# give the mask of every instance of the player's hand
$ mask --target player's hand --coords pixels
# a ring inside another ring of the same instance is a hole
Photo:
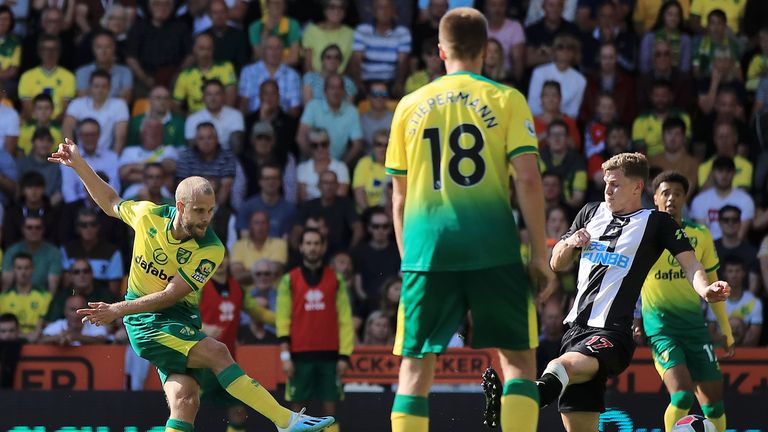
[[[82,321],[84,324],[88,322],[97,326],[107,325],[119,318],[118,312],[114,309],[113,305],[102,302],[89,302],[88,304],[89,308],[77,310],[77,314],[83,317]]]
[[[346,360],[341,359],[337,361],[337,364],[336,369],[337,377],[341,378],[345,374],[349,367],[349,365]]]
[[[589,244],[591,237],[589,233],[586,228],[581,228],[569,237],[564,241],[566,245],[572,248],[581,248]]]
[[[294,374],[294,366],[292,360],[288,359],[290,360],[284,360],[282,363],[283,370],[287,378],[292,378]]]
[[[723,355],[719,356],[719,360],[725,360],[730,359],[734,357],[736,353],[736,347],[735,343],[734,343],[725,348],[725,352]]]
[[[729,284],[724,281],[717,281],[712,284],[708,286],[704,298],[708,303],[714,303],[724,301],[730,296],[731,289]]]
[[[84,161],[81,156],[77,145],[70,139],[66,138],[64,143],[60,143],[56,152],[52,153],[48,160],[49,162],[58,163],[65,166],[74,167]]]

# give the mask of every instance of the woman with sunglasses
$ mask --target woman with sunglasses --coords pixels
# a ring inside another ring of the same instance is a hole
[[[347,166],[342,162],[331,157],[330,152],[330,138],[326,129],[316,128],[312,128],[308,134],[308,138],[310,150],[310,159],[298,165],[297,174],[299,185],[299,203],[320,197],[320,177],[323,172],[330,171],[336,174],[337,186],[337,195],[341,197],[347,196],[349,191],[349,172]]]
[[[305,73],[302,80],[303,86],[303,103],[306,104],[313,99],[325,100],[324,86],[326,77],[338,74],[342,76],[345,91],[349,102],[353,102],[354,98],[357,93],[357,88],[352,79],[345,75],[341,74],[341,65],[344,58],[340,47],[335,44],[330,44],[322,51],[321,58],[321,68],[317,71],[309,71]]]
[[[379,129],[374,135],[372,142],[373,146],[370,154],[360,159],[355,168],[353,175],[353,185],[354,197],[358,211],[362,212],[371,207],[378,206],[383,206],[385,202],[384,192],[387,184],[388,177],[385,171],[384,163],[389,139],[389,129]]]

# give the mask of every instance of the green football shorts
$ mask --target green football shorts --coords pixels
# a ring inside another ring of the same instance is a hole
[[[287,401],[298,402],[305,402],[314,400],[325,401],[339,401],[343,399],[343,394],[341,381],[336,372],[336,368],[337,362],[330,360],[293,360],[294,372],[292,377],[287,380],[285,398]]]
[[[655,366],[662,379],[666,370],[679,365],[685,365],[688,369],[694,382],[722,380],[722,375],[710,336],[705,332],[692,332],[692,334],[681,336],[665,335],[661,334],[647,337],[648,343],[651,350]]]
[[[462,271],[430,271],[424,272],[404,271],[401,297],[398,312],[394,354],[410,357],[421,358],[428,353],[442,353],[464,319],[468,311],[472,313],[472,333],[471,344],[473,348],[498,348],[510,350],[526,350],[538,347],[537,318],[532,289],[527,272],[521,264],[511,264],[485,269]]]

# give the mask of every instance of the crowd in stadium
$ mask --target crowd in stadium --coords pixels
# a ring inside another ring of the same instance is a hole
[[[670,168],[682,172],[691,183],[685,217],[711,229],[720,261],[719,276],[734,289],[726,305],[738,346],[766,345],[763,303],[768,296],[768,3],[761,0],[311,0],[0,0],[0,193],[2,265],[0,336],[6,339],[18,322],[20,336],[31,342],[69,345],[126,341],[119,325],[108,329],[80,324],[73,312],[90,301],[114,302],[124,294],[128,265],[144,265],[130,250],[132,230],[99,210],[73,171],[46,161],[63,137],[73,137],[87,161],[124,198],[173,205],[175,184],[188,176],[205,176],[215,186],[217,205],[211,226],[228,249],[228,272],[251,300],[275,312],[280,277],[303,260],[298,248],[304,229],[315,228],[327,237],[326,261],[345,280],[357,344],[392,345],[400,291],[399,256],[392,229],[391,186],[383,167],[396,100],[444,74],[437,47],[437,24],[449,7],[473,5],[487,16],[489,36],[483,76],[516,88],[526,95],[535,118],[546,209],[546,231],[550,248],[567,231],[575,214],[586,202],[604,199],[601,163],[619,152],[638,151],[648,155],[653,175]],[[558,354],[564,312],[569,308],[576,290],[575,268],[563,273],[539,294],[541,364]],[[244,313],[238,338],[243,343],[278,343],[276,328]],[[680,273],[655,275],[658,279],[686,277]],[[638,325],[635,336],[641,345],[644,337]],[[654,206],[650,189],[644,203]],[[722,340],[713,324],[713,338]]]

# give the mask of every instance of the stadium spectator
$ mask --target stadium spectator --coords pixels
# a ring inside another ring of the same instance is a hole
[[[295,140],[296,133],[298,126],[298,119],[295,117],[286,113],[280,105],[280,90],[276,81],[272,79],[266,79],[259,87],[259,98],[261,102],[259,109],[251,113],[246,116],[246,126],[249,136],[252,136],[252,130],[255,124],[261,121],[269,122],[275,131],[276,150],[283,153],[291,153],[295,156],[299,154]]]
[[[351,255],[356,273],[360,275],[360,286],[358,291],[364,294],[363,298],[367,307],[365,310],[370,311],[376,309],[378,300],[382,297],[380,290],[384,280],[399,274],[401,260],[397,246],[392,239],[393,229],[391,220],[380,206],[369,211],[366,225],[368,240],[359,244],[352,250]]]
[[[33,105],[33,98],[40,93],[45,93],[50,95],[54,103],[53,119],[61,120],[71,99],[75,97],[76,93],[75,76],[67,69],[61,66],[59,62],[61,57],[61,43],[59,37],[45,34],[40,36],[37,46],[37,51],[40,56],[40,61],[38,66],[30,69],[22,74],[19,82],[18,95],[22,102],[23,116],[26,120],[31,117]]]
[[[502,57],[506,70],[510,71],[515,82],[520,82],[523,77],[525,66],[525,45],[526,41],[524,29],[519,21],[508,18],[508,2],[504,0],[486,0],[485,5],[484,14],[488,22],[488,35],[489,41],[492,39],[497,41],[502,49],[503,53]]]
[[[94,276],[93,269],[88,259],[80,258],[76,258],[68,269],[65,289],[58,290],[52,299],[45,316],[45,322],[50,323],[65,317],[65,304],[67,299],[74,295],[83,296],[87,302],[105,302],[110,303],[116,301],[118,297],[119,291],[110,291],[110,289],[106,284],[94,282]]]
[[[768,234],[762,240],[757,254],[757,258],[759,261],[760,268],[760,272],[762,279],[762,285],[755,294],[760,296],[762,298],[768,298],[768,283],[764,282],[768,280]]]
[[[149,162],[143,165],[142,172],[142,183],[138,184],[133,190],[133,194],[128,194],[132,191],[128,188],[123,195],[129,200],[140,201],[149,201],[158,205],[175,205],[175,199],[165,186],[169,179],[168,174],[160,162]]]
[[[14,203],[5,209],[2,225],[2,249],[7,251],[10,246],[23,238],[23,229],[24,221],[27,216],[37,216],[42,218],[45,228],[45,239],[49,242],[58,244],[58,231],[60,222],[59,217],[60,213],[58,209],[45,194],[47,184],[44,176],[36,172],[30,172],[22,176],[19,184],[20,190],[20,196]],[[51,166],[50,162],[45,161]]]
[[[209,122],[204,122],[196,125],[195,140],[194,144],[180,152],[176,168],[176,175],[177,183],[190,176],[199,176],[217,178],[221,183],[219,192],[216,196],[217,203],[221,205],[229,200],[235,173],[236,158],[231,151],[222,147],[219,142],[215,126]]]
[[[225,88],[222,82],[214,78],[203,82],[202,89],[204,108],[191,114],[186,120],[185,127],[185,137],[189,142],[195,139],[197,127],[204,123],[210,123],[214,125],[218,135],[218,141],[223,149],[230,150],[235,153],[242,152],[244,129],[244,119],[242,113],[236,109],[224,104],[225,100]]]
[[[638,101],[638,107],[641,112],[652,109],[652,89],[657,81],[666,81],[670,83],[671,88],[675,89],[672,98],[672,106],[678,107],[687,112],[692,112],[697,106],[694,82],[689,73],[682,72],[679,68],[673,66],[672,59],[672,45],[665,40],[656,40],[653,46],[653,57],[651,70],[646,73],[641,73],[637,79]]]
[[[422,17],[414,23],[411,29],[412,36],[411,53],[412,62],[424,58],[424,49],[428,46],[424,44],[430,40],[437,40],[439,22],[442,17],[449,9],[449,0],[425,0],[426,7],[422,12]]]
[[[544,83],[548,81],[556,81],[560,83],[562,96],[560,108],[562,112],[573,118],[577,117],[583,98],[586,85],[586,78],[574,68],[579,50],[579,41],[569,34],[560,34],[554,40],[554,52],[550,63],[543,64],[535,68],[532,74],[528,92],[528,101],[533,115],[540,115],[543,111],[542,107],[541,94]]]
[[[237,203],[236,208],[240,207],[244,200],[259,194],[261,187],[261,167],[267,164],[273,164],[280,168],[282,175],[282,187],[283,195],[288,202],[296,203],[298,191],[296,160],[292,154],[277,147],[275,131],[269,122],[257,122],[251,130],[250,145],[239,158],[239,162],[242,168],[235,176],[233,203]]]
[[[402,287],[402,281],[399,275],[388,279],[383,283],[380,289],[381,293],[380,304],[379,310],[389,319],[391,327],[397,329],[397,316]]]
[[[237,91],[236,87],[237,77],[233,65],[228,62],[215,62],[214,57],[214,39],[209,33],[200,33],[195,37],[192,52],[193,61],[192,65],[182,70],[176,79],[173,91],[174,102],[177,110],[192,113],[199,111],[206,107],[203,100],[207,82],[216,79],[224,85],[224,104],[232,107],[236,106]]]
[[[604,177],[602,169],[602,163],[619,153],[629,152],[632,148],[629,131],[627,127],[618,123],[613,123],[606,128],[605,135],[605,145],[603,150],[590,156],[587,161],[587,169],[588,177],[592,185],[591,190],[593,195],[589,200],[600,200],[605,186]]]
[[[281,38],[272,35],[266,37],[263,42],[264,48],[263,58],[254,63],[245,66],[241,71],[238,86],[238,91],[240,98],[240,110],[247,114],[259,110],[261,104],[260,93],[260,87],[263,82],[269,79],[273,80],[279,85],[280,107],[287,113],[297,118],[301,107],[301,82],[299,74],[292,68],[282,61],[282,51],[283,43]]]
[[[564,0],[541,0],[543,7],[537,8],[533,5],[529,5],[529,17],[525,21],[526,49],[526,64],[528,68],[533,68],[552,61],[554,54],[555,37],[559,35],[568,34],[575,38],[581,32],[571,19],[564,18]],[[540,13],[540,18],[530,19],[532,13]],[[575,6],[576,1],[568,1]]]
[[[586,166],[583,156],[576,151],[568,147],[568,126],[564,121],[555,120],[549,124],[547,135],[548,145],[541,150],[541,160],[546,170],[560,175],[563,180],[563,189],[566,203],[573,208],[580,208],[583,204],[586,196],[587,184],[587,175]]]
[[[309,140],[308,134],[312,128],[322,128],[326,130],[329,138],[331,158],[342,160],[349,165],[358,158],[363,150],[362,131],[360,123],[360,117],[356,107],[345,100],[345,96],[342,76],[332,75],[325,79],[325,100],[313,100],[308,103],[301,117],[296,140],[303,154],[310,155]]]
[[[0,148],[11,155],[15,155],[19,141],[20,127],[20,122],[19,115],[13,107],[0,104],[0,118],[4,119],[0,125]],[[4,88],[1,82],[0,84],[0,100],[2,100],[4,93]],[[2,21],[2,13],[0,13],[0,21]]]
[[[173,8],[173,0],[148,0],[149,13],[134,23],[129,30],[126,45],[126,62],[132,71],[135,81],[136,96],[144,96],[157,84],[169,87],[173,76],[182,68],[192,62],[189,56],[191,42],[189,28],[185,22],[172,16]]]
[[[100,125],[96,119],[86,118],[78,122],[77,129],[77,137],[82,156],[95,170],[103,172],[109,179],[110,186],[121,191],[118,172],[118,157],[115,151],[108,148],[99,148]],[[88,195],[82,183],[72,169],[62,169],[62,195],[65,203],[71,203],[77,200],[83,199]]]
[[[680,108],[672,105],[673,99],[673,90],[669,81],[659,80],[653,83],[650,95],[651,109],[647,112],[638,116],[632,124],[632,140],[635,150],[645,151],[648,157],[653,157],[663,152],[662,135],[662,128],[664,121],[668,118],[677,117],[682,119],[686,126],[686,138],[690,138],[691,124],[690,115]]]
[[[363,227],[355,208],[354,202],[346,195],[338,195],[340,187],[337,175],[332,171],[324,171],[319,176],[319,197],[307,201],[300,205],[299,212],[298,224],[294,227],[292,235],[292,245],[298,245],[304,225],[310,217],[319,215],[323,217],[328,227],[327,244],[327,250],[330,256],[340,251],[355,247],[363,239]]]
[[[216,206],[213,211],[213,215],[210,224],[211,227],[227,250],[231,250],[234,244],[238,239],[236,228],[236,212],[229,202],[225,202]],[[210,176],[207,179],[214,190],[214,194],[218,194],[221,188],[221,179]]]
[[[741,346],[757,346],[762,332],[763,320],[762,301],[749,291],[745,289],[745,283],[746,275],[745,264],[736,257],[727,257],[722,264],[722,268],[725,279],[731,287],[731,295],[726,301],[726,310],[730,321],[736,319],[742,321],[737,327],[744,327],[743,331],[738,332],[744,335],[736,343]],[[719,341],[722,337],[716,332],[714,323],[710,323],[710,331]],[[710,308],[707,313],[707,318],[711,322],[716,320]],[[736,338],[736,332],[734,328],[734,338]]]
[[[129,27],[134,18],[135,9],[118,3],[112,3],[112,5],[106,9],[101,21],[101,28],[110,31],[115,38],[116,44],[116,57],[119,63],[125,63],[126,55],[126,47],[128,36]]]
[[[0,314],[11,313],[18,318],[21,337],[32,343],[36,342],[42,332],[43,320],[51,299],[51,293],[42,287],[34,285],[33,280],[34,266],[32,256],[26,253],[20,252],[14,254],[11,260],[7,253],[5,259],[13,264],[3,270],[3,278],[6,279],[6,274],[11,282],[7,285],[8,289],[0,294]]]
[[[206,31],[212,36],[214,43],[214,48],[213,57],[215,62],[228,62],[232,64],[238,72],[249,62],[251,51],[248,45],[246,33],[238,27],[229,25],[228,19],[228,15],[231,11],[225,1],[219,0],[210,1],[209,12],[211,23],[211,28]]]
[[[83,296],[77,295],[73,295],[66,299],[64,311],[65,317],[50,323],[44,329],[38,343],[65,346],[76,346],[102,344],[106,343],[108,335],[107,328],[95,325],[87,321],[83,322],[77,312],[78,309],[83,309],[88,307],[86,300]]]
[[[659,168],[663,171],[670,170],[674,170],[680,173],[687,178],[689,182],[688,199],[692,198],[697,188],[699,167],[697,160],[688,152],[686,142],[686,125],[680,118],[674,117],[670,117],[665,120],[662,126],[662,140],[664,152],[653,157],[649,158],[649,166],[654,166]]]
[[[749,61],[746,76],[746,89],[751,92],[755,92],[758,88],[760,81],[764,79],[768,78],[768,27],[762,27],[758,33],[758,40],[759,50]]]
[[[38,49],[41,39],[47,37],[52,37],[60,40],[61,65],[71,70],[75,62],[75,52],[74,35],[71,29],[72,19],[73,2],[68,2],[63,9],[44,2],[31,2],[34,10],[33,15],[35,23],[34,28],[30,28],[23,41],[21,66],[22,70],[30,69],[40,64],[43,57]]]
[[[280,343],[282,367],[288,378],[286,389],[286,399],[295,407],[300,407],[312,400],[323,401],[323,413],[331,415],[336,413],[336,404],[342,397],[341,378],[349,366],[349,357],[354,347],[354,336],[350,304],[345,284],[330,267],[323,265],[323,257],[327,246],[325,238],[316,230],[307,230],[302,234],[301,245],[302,263],[282,278],[278,287],[276,320],[277,334]]]
[[[166,87],[158,85],[153,87],[149,93],[149,108],[147,112],[133,117],[130,122],[128,137],[127,142],[127,146],[138,146],[142,144],[141,137],[141,128],[145,118],[153,118],[161,121],[163,125],[163,144],[178,147],[187,147],[187,142],[184,137],[184,133],[185,119],[171,111],[171,98],[169,90]]]
[[[411,34],[409,29],[402,25],[397,24],[394,5],[392,0],[373,0],[373,6],[374,18],[373,22],[364,22],[356,27],[354,33],[353,52],[350,64],[351,74],[354,78],[359,89],[363,89],[365,82],[374,80],[387,82],[392,88],[393,93],[398,97],[403,94],[405,81],[409,71],[408,56],[411,49]]]
[[[119,293],[122,279],[124,275],[122,256],[118,247],[103,239],[97,213],[91,209],[83,209],[78,213],[77,224],[78,239],[64,244],[61,248],[62,264],[63,270],[68,271],[72,268],[76,259],[88,259],[94,278],[98,283],[106,284],[113,293]]]
[[[76,98],[67,106],[62,128],[62,134],[66,137],[72,137],[77,123],[85,119],[95,119],[99,125],[98,150],[111,150],[119,154],[125,145],[130,117],[129,110],[125,100],[109,96],[110,92],[111,78],[108,72],[100,69],[90,74],[88,95]]]
[[[323,4],[323,20],[317,23],[310,22],[304,30],[302,38],[302,43],[304,62],[304,71],[321,71],[324,59],[321,55],[328,46],[335,45],[339,48],[341,53],[339,71],[345,71],[352,54],[352,47],[354,36],[354,30],[343,23],[347,6],[346,0],[325,0]]]
[[[331,157],[329,148],[330,144],[329,133],[324,129],[312,128],[306,133],[308,146],[312,158],[300,164],[297,169],[297,176],[299,184],[299,190],[298,199],[299,203],[319,197],[320,195],[319,183],[321,174],[326,171],[330,171],[335,173],[338,184],[338,189],[336,193],[340,196],[347,196],[349,191],[349,185],[350,181],[347,167],[343,162]]]
[[[48,128],[55,144],[63,141],[62,136],[61,123],[52,119],[53,107],[53,101],[50,95],[44,93],[40,93],[34,97],[32,102],[33,106],[30,119],[23,120],[19,132],[18,144],[15,151],[6,150],[10,153],[17,156],[29,154],[32,150],[32,137],[38,128]]]
[[[696,33],[700,33],[704,31],[702,21],[705,17],[709,19],[713,11],[720,10],[719,14],[722,18],[722,22],[723,30],[725,30],[725,25],[734,34],[740,34],[740,23],[744,15],[745,6],[747,2],[746,0],[735,0],[731,2],[724,2],[716,0],[691,0],[691,4],[689,22],[690,27]],[[707,24],[710,24],[708,19]]]
[[[177,149],[170,145],[163,145],[163,125],[160,120],[152,117],[145,117],[140,128],[141,146],[129,146],[124,149],[118,161],[120,181],[125,190],[121,196],[135,196],[145,180],[145,167],[150,163],[160,164],[163,180],[167,176],[174,176],[178,153]]]
[[[530,0],[525,15],[525,25],[529,26],[545,17],[552,5],[547,3],[546,0]],[[563,0],[561,5],[559,6],[560,16],[565,20],[572,22],[576,22],[577,14],[577,10],[580,5],[578,0]]]
[[[748,191],[752,188],[753,168],[752,163],[747,159],[737,153],[738,135],[735,124],[727,120],[720,120],[714,125],[713,130],[714,134],[713,139],[716,151],[715,155],[699,165],[698,172],[698,181],[701,189],[706,189],[712,187],[714,182],[714,177],[712,167],[713,161],[720,157],[725,157],[733,160],[736,168],[735,175],[733,179],[733,185]]]
[[[662,13],[662,7],[671,1],[665,0],[639,0],[634,4],[632,20],[635,31],[641,34],[646,32],[653,31],[656,24],[660,20],[665,18],[665,14]],[[677,2],[682,12],[681,22],[685,24],[689,18],[690,4],[690,0],[679,0]]]
[[[570,148],[579,151],[582,149],[582,141],[578,126],[575,119],[561,111],[561,100],[562,102],[561,84],[555,80],[545,81],[542,86],[541,91],[541,104],[542,110],[541,115],[534,115],[534,124],[539,143],[539,149],[546,147],[548,138],[547,133],[549,126],[553,121],[558,120],[565,122],[568,126],[569,134],[567,139]]]
[[[243,237],[249,226],[252,214],[258,211],[266,212],[269,216],[270,225],[269,232],[269,237],[286,238],[291,231],[296,215],[296,208],[294,204],[286,200],[280,193],[283,176],[281,167],[272,163],[266,163],[259,168],[259,193],[246,200],[240,207],[237,217],[237,229]]]
[[[728,86],[722,86],[718,89],[713,111],[705,115],[700,115],[694,122],[692,153],[698,158],[702,160],[716,152],[715,139],[715,126],[723,122],[729,122],[736,128],[738,153],[742,155],[756,158],[760,150],[755,148],[760,144],[747,145],[749,138],[748,126],[745,121],[745,111],[744,106],[740,101],[737,90]]]
[[[365,321],[364,332],[364,336],[362,341],[362,345],[392,346],[394,339],[394,332],[389,320],[382,311],[376,310],[369,315]]]
[[[250,288],[254,282],[251,270],[256,262],[262,259],[285,265],[288,259],[287,241],[279,237],[273,237],[269,236],[270,226],[269,213],[262,211],[256,211],[250,215],[248,234],[236,242],[232,248],[231,255],[231,267],[232,274],[242,286]]]
[[[130,69],[126,66],[118,63],[117,58],[115,37],[111,32],[101,30],[92,37],[92,49],[94,58],[94,62],[82,66],[76,69],[75,73],[78,96],[86,96],[89,91],[91,76],[97,70],[102,70],[108,72],[111,76],[109,96],[113,98],[121,98],[127,102],[130,102],[132,98],[133,82],[133,75]]]
[[[600,90],[595,98],[595,111],[591,118],[586,120],[584,138],[584,154],[589,163],[591,158],[605,150],[605,146],[606,134],[608,127],[617,121],[618,112],[615,100],[611,94]],[[588,172],[591,174],[591,167]]]
[[[355,167],[352,184],[354,197],[358,210],[362,212],[368,208],[376,206],[383,206],[385,203],[385,190],[389,180],[384,168],[384,164],[389,138],[389,129],[379,129],[373,137],[372,146],[372,150],[368,156],[365,156],[359,160]]]
[[[717,96],[722,88],[729,88],[736,92],[740,100],[746,100],[746,91],[744,87],[743,79],[739,65],[738,57],[734,56],[729,50],[719,48],[714,51],[712,63],[712,71],[711,76],[702,77],[697,81],[698,91],[698,102],[699,108],[704,115],[710,114],[715,108],[715,104]]]
[[[12,9],[6,4],[0,6],[0,88],[10,88],[18,78],[21,64],[21,42],[17,36],[12,33],[15,23],[15,19]]]
[[[636,70],[637,56],[637,44],[635,33],[627,30],[622,20],[616,3],[610,1],[601,3],[597,8],[597,25],[591,33],[591,37],[582,37],[583,42],[582,49],[582,67],[588,70],[595,69],[596,63],[602,62],[602,51],[599,47],[609,44],[613,45],[615,49],[614,57],[617,64],[623,69],[630,72]]]
[[[318,70],[306,72],[302,79],[302,98],[304,105],[308,104],[312,99],[325,100],[325,81],[328,76],[335,75],[340,75],[343,80],[343,85],[346,97],[349,102],[353,102],[357,91],[354,81],[346,75],[342,74],[341,64],[343,55],[339,45],[332,44],[325,47],[321,54],[321,66]]]
[[[482,73],[483,76],[492,80],[506,85],[513,86],[515,81],[512,71],[507,68],[505,61],[503,49],[502,45],[495,39],[490,38],[487,42],[483,64]]]
[[[6,249],[3,257],[2,276],[3,287],[10,287],[13,282],[14,275],[12,271],[15,267],[14,257],[19,253],[28,254],[34,262],[30,283],[37,289],[55,293],[58,288],[62,270],[62,260],[59,248],[44,239],[45,227],[43,219],[38,215],[26,215],[22,227],[23,238]]]
[[[255,303],[274,313],[276,311],[277,283],[279,277],[282,276],[281,265],[265,259],[261,259],[255,263],[251,270],[253,275],[254,283],[253,289],[245,294],[252,298]],[[239,338],[241,343],[262,344],[268,343],[273,344],[277,343],[276,330],[274,324],[266,324],[256,320],[252,320],[250,315],[241,313],[241,326]]]
[[[125,241],[127,237],[127,226],[119,220],[106,215],[101,210],[91,198],[89,194],[87,197],[78,199],[70,203],[65,202],[61,209],[60,223],[58,225],[58,240],[57,244],[65,244],[70,241],[77,239],[76,224],[77,216],[82,208],[90,208],[94,210],[98,213],[104,236],[107,240],[114,244],[119,245],[123,248],[123,253],[126,257],[133,252]],[[106,182],[109,183],[109,177],[101,171],[96,171],[97,175]]]
[[[391,95],[385,82],[379,81],[372,81],[367,84],[366,100],[368,101],[369,108],[360,115],[360,125],[364,142],[364,147],[363,152],[369,154],[373,145],[374,134],[381,129],[390,129],[393,116],[393,111],[389,104]],[[442,61],[439,66],[442,68]]]
[[[677,69],[684,73],[690,73],[693,47],[691,38],[684,30],[684,11],[681,3],[675,0],[665,2],[656,10],[657,16],[654,26],[643,36],[640,46],[639,71],[643,73],[651,72],[653,63],[654,47],[659,40],[667,42],[671,51],[669,55],[672,67]]]
[[[559,207],[566,208],[569,222],[576,215],[576,211],[565,202],[563,192],[562,178],[556,172],[545,171],[541,174],[542,182],[542,186],[545,208],[545,212],[552,208]]]
[[[423,69],[417,66],[412,68],[412,72],[406,80],[405,87],[405,93],[408,94],[438,78],[446,74],[442,61],[439,56],[438,41],[437,37],[425,40],[422,44],[421,56],[419,60],[423,65]],[[364,117],[367,113],[362,114]],[[365,125],[364,128],[364,136],[365,134]]]
[[[0,389],[13,389],[17,366],[20,358],[22,348],[26,340],[21,337],[19,320],[13,313],[2,313],[0,316]]]
[[[698,222],[707,225],[711,232],[714,240],[719,239],[722,234],[719,222],[719,210],[726,205],[733,205],[741,210],[741,219],[742,225],[738,235],[739,241],[745,239],[750,228],[755,214],[753,198],[742,189],[734,186],[733,181],[736,169],[733,160],[727,157],[721,156],[715,159],[712,164],[712,171],[713,187],[699,192],[694,198],[692,202],[689,216]]]
[[[264,52],[268,49],[265,45],[268,36],[273,36],[279,39],[281,44],[280,54],[284,62],[289,66],[294,67],[298,66],[300,49],[299,44],[301,40],[301,28],[299,23],[294,19],[285,15],[286,5],[286,0],[266,0],[266,9],[261,19],[253,22],[248,28],[248,33],[251,46],[252,46],[254,59],[260,60],[268,55]]]
[[[18,173],[20,179],[23,179],[26,174],[32,172],[38,173],[43,176],[45,185],[44,193],[52,206],[57,206],[62,202],[61,185],[62,187],[61,171],[58,167],[48,162],[47,157],[51,155],[51,150],[55,144],[53,136],[48,128],[43,127],[36,130],[32,136],[32,150],[27,156],[21,155],[16,159],[16,165]]]
[[[596,114],[598,98],[601,92],[606,92],[612,96],[616,106],[621,107],[618,120],[627,125],[631,124],[637,114],[637,108],[635,80],[629,73],[622,70],[617,60],[617,46],[612,42],[602,43],[599,49],[598,70],[588,75],[584,99],[580,109],[580,118],[583,123],[592,119]]]
[[[729,257],[736,257],[740,262],[744,264],[744,268],[747,273],[747,286],[749,290],[754,293],[759,292],[760,277],[759,268],[757,257],[758,250],[746,238],[742,239],[739,238],[742,223],[741,220],[741,209],[732,205],[725,205],[718,211],[718,219],[722,234],[721,238],[714,242],[718,256],[722,259]],[[725,279],[725,272],[722,266],[717,273],[721,279]]]
[[[692,61],[694,77],[698,79],[711,77],[714,70],[714,61],[718,51],[722,52],[719,56],[724,57],[728,57],[736,59],[740,58],[741,51],[738,40],[728,32],[726,25],[726,16],[722,9],[715,9],[707,14],[707,27],[706,32],[699,42],[694,52]],[[739,77],[741,74],[740,67],[737,62],[734,66],[738,69]]]
[[[557,301],[549,301],[543,305],[541,312],[541,326],[539,340],[539,346],[536,353],[537,375],[542,373],[550,361],[558,357],[560,349],[560,342],[564,332],[564,327],[562,323],[565,317],[563,312],[563,308]]]
[[[361,298],[365,297],[361,293],[361,288],[360,277],[356,272],[351,255],[345,251],[341,251],[334,254],[329,261],[329,265],[340,277],[344,282],[346,286],[352,310],[352,319],[356,343],[359,342],[359,337],[367,310],[361,310]]]

